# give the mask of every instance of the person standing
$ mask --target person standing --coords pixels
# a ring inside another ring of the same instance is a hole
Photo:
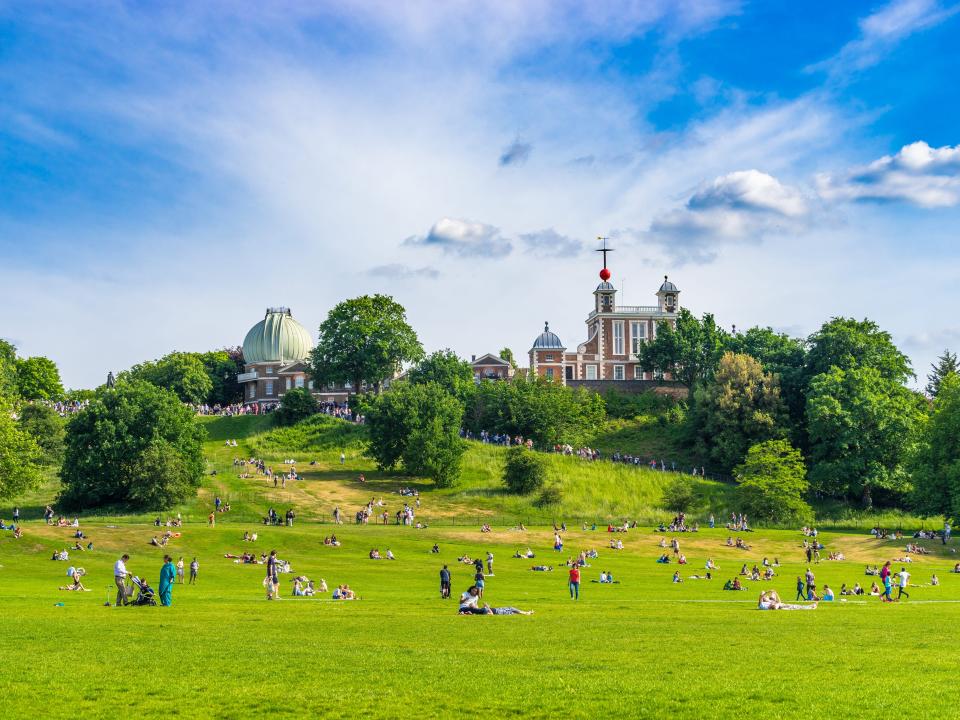
[[[897,601],[903,596],[910,597],[906,589],[908,585],[910,574],[903,566],[898,576],[898,592]]]
[[[164,555],[164,563],[161,569],[158,590],[160,601],[162,606],[171,606],[172,602],[172,589],[176,574],[172,559],[169,555]]]
[[[345,453],[342,451],[341,450],[340,457],[340,464],[343,465],[345,464]]]
[[[123,554],[119,560],[115,562],[114,573],[115,583],[118,589],[115,606],[128,605],[128,595],[125,583],[126,578],[130,574],[127,570],[125,564],[129,559],[129,555]]]
[[[268,600],[279,599],[279,580],[277,572],[277,555],[276,550],[271,550],[270,554],[267,561],[266,575],[267,597]]]
[[[880,577],[884,587],[884,591],[882,601],[887,602],[893,602],[892,594],[892,589],[891,572],[890,568],[891,562],[887,560],[880,571]]]
[[[177,581],[180,584],[184,584],[185,565],[182,555],[178,561],[176,565],[176,569]]]
[[[487,551],[486,555],[487,569],[489,575],[493,575],[493,568],[492,570],[493,564],[494,556],[491,551]]]
[[[811,569],[808,567],[805,574],[807,597],[808,600],[812,600],[815,590],[815,576]]]
[[[945,546],[949,542],[952,530],[950,523],[947,520],[944,524],[943,534],[942,538],[942,542]]]
[[[190,564],[190,575],[189,584],[195,584],[197,579],[199,566],[198,560],[195,556]]]
[[[715,526],[715,518],[713,514],[711,512],[709,519],[709,528],[714,530]]]
[[[19,507],[14,507],[13,512],[13,519],[12,521],[14,525],[19,525],[20,517],[20,511]]]
[[[451,591],[451,575],[447,565],[444,565],[440,572],[440,585],[441,599],[449,599]]]
[[[581,579],[579,566],[575,565],[569,570],[569,588],[571,599],[577,600],[579,599],[580,579]]]

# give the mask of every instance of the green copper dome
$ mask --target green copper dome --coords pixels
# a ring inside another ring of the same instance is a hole
[[[289,308],[268,308],[264,319],[252,327],[245,337],[243,344],[243,355],[246,363],[274,362],[287,363],[307,358],[313,344],[309,333],[303,326],[293,319]]]

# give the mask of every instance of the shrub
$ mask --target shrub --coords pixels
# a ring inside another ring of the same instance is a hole
[[[529,494],[541,488],[544,482],[546,473],[543,458],[536,453],[522,446],[515,446],[508,451],[504,472],[503,481],[510,492],[516,494]]]
[[[693,484],[691,480],[683,476],[679,476],[669,482],[664,489],[663,496],[663,508],[675,512],[688,512],[693,506],[695,498]]]
[[[809,489],[802,455],[785,440],[771,440],[751,446],[742,464],[735,469],[739,485],[737,491],[740,507],[755,518],[775,522],[802,521],[810,519],[813,512],[801,496]]]
[[[274,415],[278,424],[287,426],[295,424],[317,413],[319,409],[318,403],[310,391],[304,388],[298,388],[287,391],[282,397],[280,406]]]
[[[540,509],[559,506],[563,499],[563,492],[561,486],[557,484],[552,484],[543,488],[533,504]]]

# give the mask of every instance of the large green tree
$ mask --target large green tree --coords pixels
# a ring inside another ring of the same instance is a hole
[[[913,483],[912,505],[923,516],[945,516],[955,523],[960,522],[960,377],[954,373],[948,373],[942,379],[937,389],[931,415],[918,434],[918,441],[908,463]]]
[[[65,444],[65,420],[48,405],[35,403],[25,403],[20,408],[18,413],[19,417],[18,421],[20,428],[34,439],[41,450],[44,462],[51,464],[59,464],[62,460]]]
[[[466,398],[475,386],[473,371],[469,363],[458,357],[453,351],[447,349],[432,353],[421,360],[408,372],[407,378],[410,383],[417,384],[424,384],[428,382],[436,382],[462,401]]]
[[[806,383],[805,367],[806,361],[806,351],[805,342],[801,339],[777,332],[770,328],[753,327],[744,332],[732,334],[726,338],[726,348],[733,352],[748,355],[759,361],[765,372],[774,375],[779,379],[780,395],[787,407],[793,426],[798,427],[804,423]]]
[[[190,409],[182,403],[175,393],[141,380],[129,379],[112,389],[102,389],[85,409],[71,417],[67,426],[67,446],[61,473],[63,488],[58,502],[68,509],[82,509],[117,506],[143,510],[161,510],[194,495],[205,467],[201,445],[206,433]]]
[[[751,446],[742,463],[734,469],[739,484],[737,490],[738,506],[753,518],[771,522],[806,521],[813,515],[811,509],[803,498],[808,489],[805,466],[801,454],[787,440],[770,440]]]
[[[811,466],[809,478],[814,488],[828,495],[861,500],[866,507],[871,506],[878,491],[885,501],[900,500],[909,488],[908,477],[902,464],[910,448],[914,429],[924,416],[924,399],[874,367],[857,367],[846,370],[834,367],[829,371],[815,376],[811,382],[807,404],[808,431],[810,442],[809,459]]]
[[[16,360],[16,380],[20,397],[27,400],[55,400],[63,397],[64,391],[61,381],[59,371],[55,363],[46,357],[37,356]]]
[[[576,389],[541,378],[517,378],[509,382],[482,382],[468,398],[464,424],[474,435],[485,431],[529,438],[540,448],[549,448],[557,444],[581,445],[587,443],[600,428],[606,416],[603,397],[583,389]]]
[[[781,398],[778,378],[764,371],[759,361],[750,356],[728,352],[722,358],[711,382],[696,388],[691,418],[696,432],[698,454],[707,456],[724,472],[728,472],[743,459],[750,446],[763,441],[786,437],[787,411]]]
[[[310,374],[319,385],[351,382],[355,391],[360,394],[364,382],[379,389],[383,382],[393,376],[404,363],[419,361],[423,356],[423,349],[415,332],[406,321],[405,309],[390,296],[377,294],[372,296],[366,295],[341,302],[331,310],[319,329],[319,339],[310,356]]]
[[[238,374],[243,372],[244,366],[242,351],[239,347],[235,347],[201,353],[198,356],[211,382],[211,388],[206,399],[207,404],[225,406],[242,401],[242,389],[236,379]]]
[[[465,444],[459,435],[463,416],[463,404],[435,381],[421,384],[399,383],[386,392],[374,397],[366,402],[363,409],[370,437],[368,453],[382,470],[391,469],[401,462],[408,474],[428,477],[439,487],[449,487],[458,480]]]
[[[815,333],[808,338],[808,351],[806,359],[807,377],[812,378],[835,367],[844,370],[862,368],[875,368],[883,378],[903,383],[913,375],[909,359],[895,346],[889,333],[883,331],[872,321],[865,319],[861,321],[840,317],[827,322]]]
[[[33,437],[14,420],[11,399],[0,394],[0,499],[16,497],[40,484],[41,476],[39,463],[41,458],[41,450]]]
[[[682,307],[676,319],[676,326],[667,321],[658,322],[656,337],[642,346],[639,360],[644,370],[665,374],[689,387],[712,376],[724,351],[726,332],[716,324],[712,314],[706,312],[700,320],[688,310]]]
[[[173,352],[156,361],[149,361],[136,365],[120,375],[120,379],[142,380],[161,388],[172,390],[184,403],[199,404],[206,402],[213,388],[213,383],[201,358],[197,353]]]
[[[0,395],[9,399],[15,398],[19,394],[17,384],[17,356],[15,346],[0,338]]]
[[[928,376],[928,382],[926,386],[926,393],[932,398],[936,398],[939,393],[941,385],[944,380],[948,375],[960,373],[957,356],[949,350],[945,350],[935,363],[931,365],[931,371]]]

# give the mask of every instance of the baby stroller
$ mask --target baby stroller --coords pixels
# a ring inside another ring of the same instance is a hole
[[[155,593],[146,581],[134,576],[132,580],[138,591],[135,599],[129,604],[135,606],[156,606]]]

